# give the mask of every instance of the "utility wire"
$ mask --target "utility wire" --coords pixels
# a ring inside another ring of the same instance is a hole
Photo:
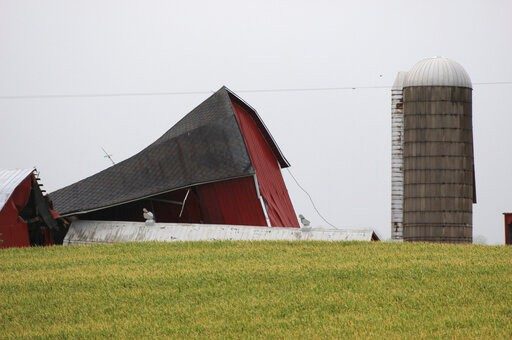
[[[205,94],[210,94],[215,91],[184,91],[142,92],[131,92],[109,93],[93,93],[71,94],[41,94],[19,95],[0,95],[0,99],[41,99],[64,98],[93,98],[110,97],[161,96],[186,95]],[[329,87],[307,88],[285,88],[263,89],[244,89],[234,90],[235,92],[242,93],[273,93],[296,92],[316,92],[370,89],[391,89],[393,86],[345,86],[343,87]],[[512,84],[512,81],[502,81],[500,82],[481,82],[473,83],[473,85],[508,85]]]
[[[0,96],[0,99],[31,99],[72,98],[83,98],[106,97],[113,97],[136,96],[156,96],[179,95],[204,94],[212,93],[209,91],[183,91],[181,92],[137,92],[115,93],[97,93],[75,94],[44,94],[24,95],[20,95]]]
[[[244,93],[254,93],[275,92],[300,92],[323,91],[330,91],[345,90],[368,89],[382,89],[391,88],[391,86],[346,86],[344,87],[331,87],[309,88],[286,88],[266,89],[262,89],[234,90],[235,92]]]
[[[332,227],[336,229],[339,229],[336,227],[324,218],[324,216],[320,213],[315,204],[311,195],[302,187],[289,168],[286,168],[286,169],[293,179],[299,188],[308,196],[311,203],[313,207],[316,212],[320,217],[323,221]]]
[[[483,82],[471,83],[474,85],[495,85],[508,84],[512,84],[512,81],[501,81],[496,82]]]

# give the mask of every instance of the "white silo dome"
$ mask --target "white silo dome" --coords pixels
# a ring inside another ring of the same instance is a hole
[[[404,82],[403,87],[422,86],[448,86],[472,88],[471,80],[468,74],[460,64],[450,59],[442,57],[434,57],[422,60],[415,65],[409,72]]]
[[[403,86],[408,73],[408,72],[403,71],[399,71],[397,75],[393,84],[392,89],[393,90],[402,90],[404,86]]]

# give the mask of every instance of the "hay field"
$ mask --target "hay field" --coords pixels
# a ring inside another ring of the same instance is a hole
[[[446,338],[512,338],[512,247],[496,247],[464,245],[365,243],[277,242],[205,242],[201,243],[150,243],[17,249],[0,250],[0,338],[32,337],[87,338],[149,338],[162,337],[185,338],[330,338],[334,337],[411,338],[441,337]]]

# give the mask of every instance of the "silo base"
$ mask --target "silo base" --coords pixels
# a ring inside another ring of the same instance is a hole
[[[414,225],[404,227],[404,241],[409,242],[430,242],[453,243],[472,243],[472,226],[462,225],[452,225],[448,226],[444,225]]]

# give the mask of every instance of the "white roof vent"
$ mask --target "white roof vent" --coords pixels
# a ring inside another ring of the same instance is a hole
[[[471,80],[468,74],[460,64],[447,58],[441,57],[434,57],[422,60],[415,65],[409,72],[403,84],[403,87],[422,86],[448,86],[472,88]]]

